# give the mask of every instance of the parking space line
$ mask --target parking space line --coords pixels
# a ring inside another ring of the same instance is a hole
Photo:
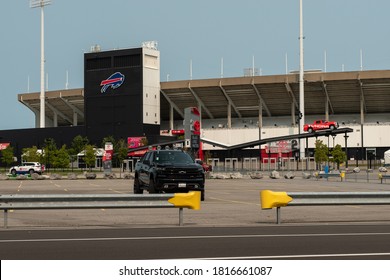
[[[223,192],[217,191],[207,190],[207,193],[224,194],[231,195],[232,193],[227,192]]]
[[[129,192],[123,192],[119,191],[109,188],[109,190],[115,193],[123,194],[127,194]]]
[[[23,182],[20,182],[18,187],[17,188],[17,192],[20,192],[22,187]]]
[[[260,206],[260,204],[254,203],[245,202],[241,201],[228,200],[216,198],[214,197],[210,197],[209,199],[225,202],[228,202],[238,204],[253,205]]]
[[[206,258],[199,258],[199,260],[223,260],[248,259],[246,260],[253,259],[293,259],[302,258],[306,259],[308,258],[312,259],[319,258],[331,258],[352,257],[362,257],[383,256],[390,256],[390,253],[380,253],[382,252],[377,253],[373,252],[375,253],[357,253],[335,254],[323,254],[301,255],[287,255],[265,256],[254,256],[228,257]]]

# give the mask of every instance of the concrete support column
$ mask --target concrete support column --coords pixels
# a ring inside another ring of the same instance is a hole
[[[365,120],[364,105],[364,101],[363,96],[361,96],[360,103],[360,110],[361,124],[364,124]]]
[[[262,138],[262,134],[263,120],[262,116],[263,112],[263,104],[262,99],[259,99],[259,105],[258,122],[259,136],[259,140],[263,139]],[[261,170],[262,162],[262,158],[261,145],[259,145],[260,153],[260,168]]]
[[[364,131],[363,133],[364,127],[365,118],[364,107],[364,98],[362,93],[360,101],[360,112],[361,118],[360,123],[361,121],[361,132],[360,130],[361,134],[361,159],[363,160],[365,158],[364,153]]]
[[[259,109],[258,120],[259,136],[259,140],[261,140],[262,136],[262,130],[261,132],[263,125],[263,120],[262,116],[263,112],[263,103],[261,99],[259,101]]]
[[[173,111],[174,109],[172,105],[170,103],[169,110],[169,129],[172,131],[174,128],[174,111]]]
[[[76,112],[74,110],[73,115],[73,126],[77,126],[78,124],[78,116]]]
[[[40,115],[39,111],[34,111],[35,119],[35,128],[39,128],[40,126]]]
[[[199,101],[198,106],[198,110],[200,115],[199,116],[200,127],[202,128],[202,105]]]
[[[56,112],[52,112],[54,113],[53,120],[53,127],[58,127],[58,114]]]
[[[291,102],[291,111],[292,125],[295,125],[296,123],[296,115],[295,110],[296,112],[295,108],[296,110],[295,103],[293,102]]]
[[[325,107],[325,120],[328,121],[329,121],[329,103],[327,99],[326,98]]]
[[[232,108],[230,101],[227,106],[227,126],[230,130],[232,127],[231,111],[231,106]]]

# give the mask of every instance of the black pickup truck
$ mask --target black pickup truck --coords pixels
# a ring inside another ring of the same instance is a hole
[[[203,201],[205,197],[205,177],[203,167],[195,162],[191,156],[185,152],[180,150],[153,150],[147,152],[136,164],[135,168],[134,191],[135,194],[142,194],[145,189],[150,193],[171,193],[195,191],[201,191],[201,200]]]

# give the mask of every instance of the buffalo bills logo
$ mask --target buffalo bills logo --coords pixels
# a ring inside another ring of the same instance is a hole
[[[113,89],[115,89],[121,86],[123,83],[125,79],[125,76],[119,72],[113,73],[110,77],[105,80],[102,81],[100,85],[101,87],[102,85],[101,92],[101,93],[105,93],[108,88],[110,87]]]

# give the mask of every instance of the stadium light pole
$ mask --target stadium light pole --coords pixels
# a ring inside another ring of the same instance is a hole
[[[303,13],[302,0],[300,0],[299,10],[300,16],[300,33],[299,37],[300,53],[300,58],[299,79],[299,109],[300,113],[299,114],[301,117],[299,121],[299,125],[302,129],[305,123],[305,117],[304,96],[304,60],[303,41],[304,37],[303,32]],[[305,154],[305,147],[304,147],[302,139],[300,139],[300,158],[303,158],[303,156],[307,156]]]
[[[45,62],[44,49],[44,6],[51,4],[51,0],[30,0],[30,8],[36,8],[40,7],[41,9],[41,52],[40,73],[40,128],[44,128],[45,126],[45,75],[44,66]]]

